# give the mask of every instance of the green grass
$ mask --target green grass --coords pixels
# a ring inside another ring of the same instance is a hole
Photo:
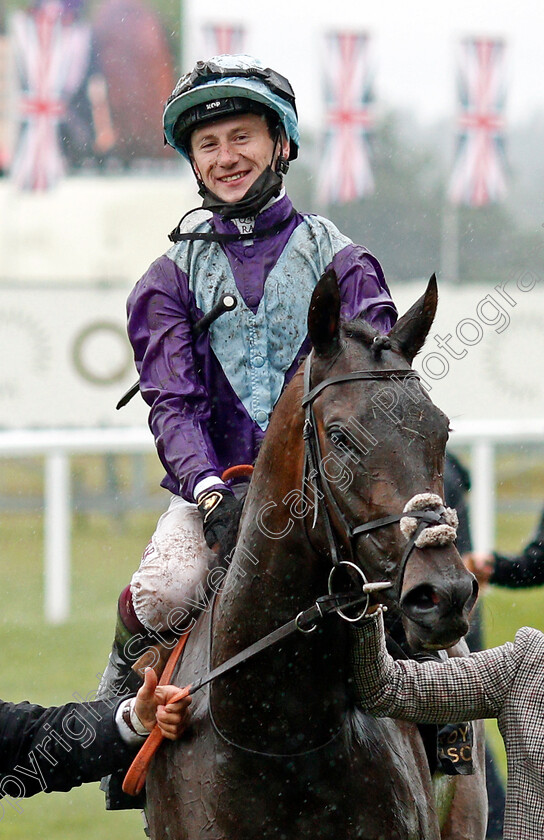
[[[517,629],[524,625],[532,626],[544,631],[544,616],[542,605],[544,596],[541,588],[521,589],[509,589],[498,587],[490,587],[482,594],[483,618],[486,646],[491,647],[513,639]],[[497,546],[506,553],[519,551],[530,539],[537,523],[538,514],[524,515],[502,514],[498,521]]]
[[[542,607],[544,595],[541,588],[537,587],[529,589],[509,589],[498,587],[488,587],[481,597],[485,647],[493,647],[514,639],[516,631],[522,626],[532,626],[544,631],[544,613]],[[530,539],[536,524],[536,516],[504,514],[499,517],[497,532],[497,546],[506,553],[519,551]],[[487,733],[503,778],[506,778],[506,760],[503,742],[495,721],[488,721],[486,725]],[[543,484],[541,475],[540,479],[541,497]],[[524,491],[527,485],[523,482]]]
[[[0,517],[2,541],[3,593],[0,626],[0,677],[2,698],[14,701],[29,700],[47,705],[70,701],[75,691],[83,696],[97,689],[98,675],[105,665],[111,644],[118,593],[127,584],[153,529],[157,518],[153,515],[128,516],[121,526],[103,517],[87,517],[76,524],[73,535],[73,563],[72,614],[69,623],[58,627],[46,626],[43,621],[42,560],[43,550],[41,517],[32,515]],[[144,838],[139,812],[109,813],[104,811],[103,796],[96,785],[88,785],[66,794],[41,795],[17,803],[20,813],[4,802],[4,814],[0,823],[1,836],[7,839],[73,840],[76,836],[91,840]]]
[[[42,588],[43,524],[41,514],[0,514],[1,552],[3,593],[0,620],[0,669],[2,698],[13,701],[28,700],[46,705],[68,702],[76,691],[83,696],[95,690],[111,644],[118,592],[127,584],[156,523],[157,513],[130,513],[120,519],[80,513],[74,517],[72,540],[73,555],[72,606],[70,622],[58,628],[44,625]],[[66,794],[41,795],[17,803],[20,813],[4,800],[4,813],[0,812],[0,833],[7,840],[73,840],[77,837],[92,840],[144,838],[139,812],[107,813],[97,785],[88,785]],[[544,630],[541,590],[502,590],[491,588],[482,596],[486,646],[492,646],[512,639],[518,628],[526,623]],[[525,465],[527,473],[520,479],[518,462],[509,455],[501,463],[503,481],[498,493],[502,508],[511,500],[521,509],[525,500],[541,501],[544,484],[544,467],[530,457]],[[0,494],[39,495],[42,486],[41,465],[34,460],[0,464]],[[537,512],[522,515],[500,514],[497,544],[503,551],[516,551],[528,540],[536,524]],[[78,459],[74,468],[80,486],[94,492],[105,485],[104,465],[88,459]],[[119,459],[120,487],[130,486],[130,462]],[[492,724],[488,729],[504,771],[503,743]],[[153,465],[145,468],[146,493],[157,483],[158,471]]]

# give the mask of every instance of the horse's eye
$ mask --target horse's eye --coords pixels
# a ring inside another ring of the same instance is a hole
[[[353,443],[347,435],[343,431],[341,428],[336,427],[332,429],[328,432],[329,437],[332,443],[338,448],[342,450],[354,448]]]

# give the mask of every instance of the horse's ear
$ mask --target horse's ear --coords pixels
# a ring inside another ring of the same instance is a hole
[[[411,364],[414,358],[423,346],[435,317],[438,299],[437,283],[435,274],[433,274],[422,297],[400,318],[389,333],[389,337],[394,340],[406,359]]]
[[[341,301],[336,274],[333,269],[329,269],[319,280],[313,292],[308,313],[308,330],[311,341],[317,355],[322,356],[331,355],[338,351],[340,331],[340,311]]]

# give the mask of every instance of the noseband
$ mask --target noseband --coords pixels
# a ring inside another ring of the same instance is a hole
[[[413,369],[364,371],[360,370],[328,378],[311,389],[311,373],[313,350],[306,359],[304,370],[304,392],[302,403],[305,413],[303,432],[304,446],[304,460],[302,480],[302,490],[310,486],[314,495],[312,530],[316,525],[321,501],[322,515],[333,569],[341,565],[356,567],[363,583],[368,583],[365,573],[355,561],[357,539],[362,535],[392,524],[406,521],[407,516],[416,521],[410,530],[410,534],[401,559],[396,590],[397,603],[400,599],[406,565],[414,547],[422,547],[425,543],[421,536],[425,529],[446,525],[455,528],[450,509],[445,508],[440,498],[430,494],[414,497],[406,506],[403,512],[386,516],[366,523],[353,526],[347,521],[336,500],[322,468],[323,460],[313,406],[314,401],[328,386],[361,380],[368,382],[411,378],[419,380],[419,376]],[[349,561],[340,560],[342,552],[331,517],[331,510],[341,529],[341,544],[349,548]],[[456,536],[450,532],[441,544],[451,543]],[[428,499],[428,504],[417,504],[416,500]],[[332,571],[329,580],[329,590],[332,585]],[[338,613],[348,620],[344,613]]]

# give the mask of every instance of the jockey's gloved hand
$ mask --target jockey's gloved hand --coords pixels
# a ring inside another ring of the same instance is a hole
[[[203,529],[206,542],[209,547],[213,548],[222,543],[227,533],[232,527],[233,519],[237,519],[241,503],[227,487],[219,489],[211,489],[199,494],[197,501],[198,508],[203,517]]]

